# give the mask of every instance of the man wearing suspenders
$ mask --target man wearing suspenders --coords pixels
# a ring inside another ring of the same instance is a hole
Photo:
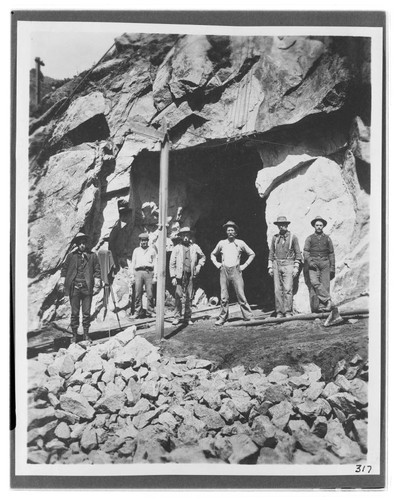
[[[288,231],[288,226],[290,223],[285,216],[281,216],[273,223],[278,226],[279,232],[272,239],[268,261],[268,272],[270,276],[274,278],[275,305],[276,315],[278,318],[283,317],[289,317],[293,315],[293,280],[298,276],[300,264],[302,259],[297,237]]]

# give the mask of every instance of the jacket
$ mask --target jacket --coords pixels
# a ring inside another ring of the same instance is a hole
[[[173,278],[181,279],[183,274],[183,244],[179,243],[173,248],[170,259],[169,267],[170,273],[170,277]],[[193,243],[189,247],[190,251],[191,267],[191,274],[193,277],[197,275],[202,267],[206,262],[206,258],[201,249],[197,244]]]
[[[77,274],[77,269],[78,259],[77,250],[68,254],[62,266],[61,273],[61,278],[64,278],[65,293],[70,296],[73,282]],[[84,266],[84,274],[89,293],[92,294],[93,292],[94,283],[95,279],[100,280],[101,276],[101,271],[97,255],[91,251],[86,251],[87,260]]]

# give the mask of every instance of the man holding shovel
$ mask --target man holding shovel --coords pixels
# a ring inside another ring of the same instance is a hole
[[[311,221],[311,225],[315,228],[315,232],[306,239],[304,247],[304,264],[308,269],[308,275],[310,284],[319,302],[318,311],[330,311],[334,308],[330,295],[330,281],[335,277],[335,257],[333,244],[331,238],[323,232],[323,228],[327,225],[327,221],[318,215]]]
[[[268,272],[270,276],[274,278],[275,305],[276,317],[289,317],[293,315],[293,280],[298,276],[302,257],[297,237],[291,234],[287,227],[290,223],[285,216],[280,216],[274,223],[279,228],[279,233],[273,236],[268,261]]]
[[[93,252],[88,250],[87,243],[88,237],[83,233],[78,233],[74,239],[75,246],[67,256],[62,266],[61,273],[61,278],[59,282],[59,292],[64,292],[69,296],[71,308],[71,326],[74,342],[78,342],[78,332],[80,308],[82,309],[83,340],[91,340],[89,336],[90,316],[92,297],[99,292],[101,285],[101,271],[97,255]]]

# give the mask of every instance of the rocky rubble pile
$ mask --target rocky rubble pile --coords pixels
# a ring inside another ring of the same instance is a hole
[[[219,371],[210,361],[189,356],[182,358],[162,358],[158,349],[137,334],[134,326],[103,343],[94,345],[73,344],[53,354],[40,354],[37,359],[29,360],[28,425],[28,462],[36,464],[68,464],[139,463],[144,462],[272,464],[328,464],[351,463],[364,460],[367,449],[367,392],[368,366],[358,354],[348,363],[343,359],[337,364],[331,381],[323,380],[321,369],[313,363],[302,365],[298,370],[286,365],[275,367],[267,376],[259,366],[248,370],[241,366]]]

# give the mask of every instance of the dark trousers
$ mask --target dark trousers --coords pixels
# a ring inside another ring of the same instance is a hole
[[[239,266],[227,267],[223,265],[220,269],[221,306],[219,318],[220,319],[225,321],[228,317],[229,311],[229,294],[228,290],[230,285],[232,285],[235,291],[236,297],[241,309],[242,314],[244,319],[251,319],[252,313],[244,292],[244,281]]]
[[[311,257],[311,262],[317,266],[317,270],[309,269],[309,278],[312,286],[319,301],[324,304],[330,299],[330,260],[326,257]]]
[[[135,313],[138,317],[143,315],[142,297],[143,293],[143,286],[145,287],[147,299],[147,314],[154,314],[153,297],[153,271],[139,270],[135,270]]]
[[[274,280],[275,304],[275,309],[277,313],[292,313],[293,309],[293,274],[294,262],[286,260],[278,260],[273,262]]]
[[[82,323],[84,331],[88,331],[90,324],[90,315],[92,299],[92,295],[89,293],[87,285],[83,284],[81,287],[72,285],[71,296],[70,294],[71,314],[71,327],[72,331],[77,331],[79,325],[80,307],[82,311]]]
[[[190,273],[183,273],[183,277],[181,279],[177,279],[177,282],[175,294],[175,305],[174,318],[178,319],[182,317],[182,312],[183,300],[184,302],[184,319],[189,320],[191,319],[192,309],[192,302],[194,290],[194,279]]]

